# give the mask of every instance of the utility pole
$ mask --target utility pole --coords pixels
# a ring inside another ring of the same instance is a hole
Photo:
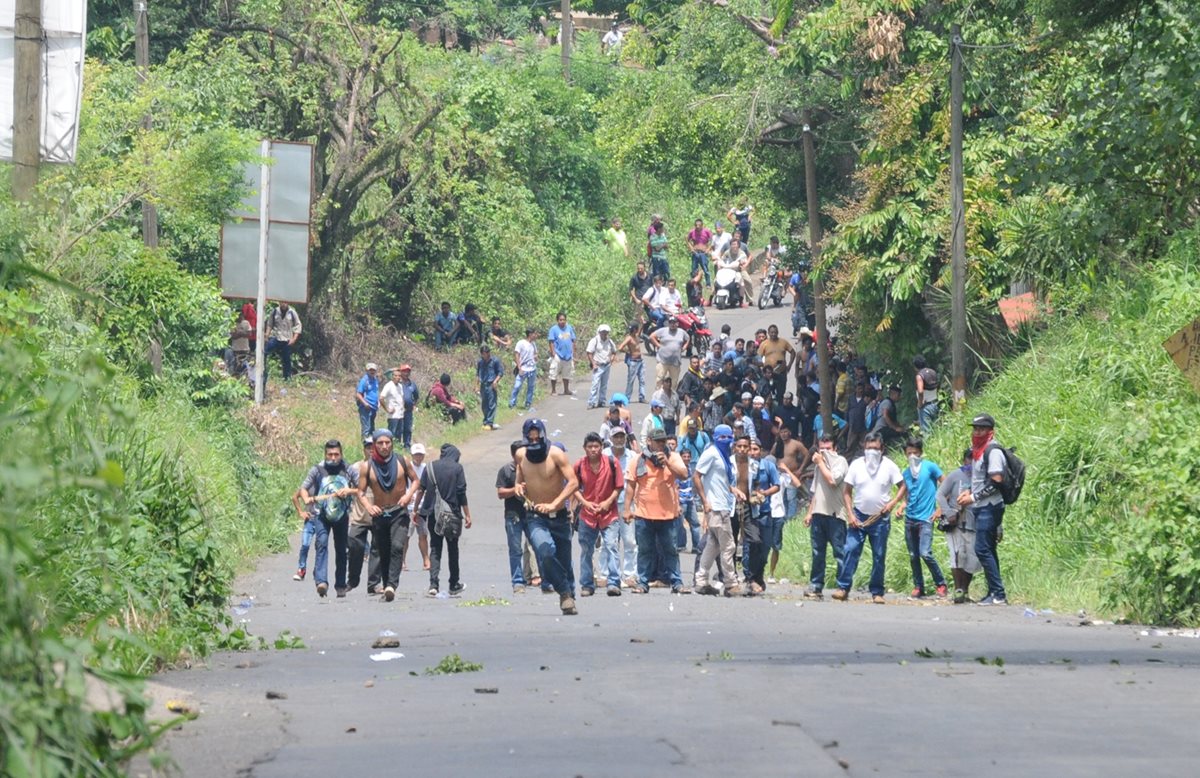
[[[824,281],[816,270],[819,259],[822,237],[816,179],[815,154],[810,111],[806,108],[802,111],[803,145],[811,259],[813,268],[812,274],[818,357],[818,376],[821,398],[822,431],[835,434],[832,418],[834,399],[834,388],[831,378],[831,358],[829,348],[829,335],[826,316]]]
[[[135,24],[135,60],[139,84],[143,84],[148,80],[149,50],[148,0],[134,0]],[[152,248],[157,247],[159,242],[157,213],[155,205],[150,200],[142,198],[142,229],[144,245]],[[152,125],[152,118],[148,112],[143,118],[141,125],[144,130],[149,130]]]
[[[565,82],[571,83],[570,68],[571,48],[573,33],[573,26],[571,16],[571,0],[561,0],[561,16],[560,39],[563,75]]]
[[[967,380],[965,291],[966,281],[965,222],[963,158],[963,104],[961,27],[956,24],[951,27],[951,153],[950,176],[951,193],[952,327],[951,339],[952,354],[953,402],[954,409],[960,409],[965,405]]]
[[[13,162],[12,191],[15,199],[21,201],[29,199],[38,181],[40,159],[42,86],[44,77],[42,57],[44,33],[42,23],[42,0],[16,0],[14,34],[13,131]]]

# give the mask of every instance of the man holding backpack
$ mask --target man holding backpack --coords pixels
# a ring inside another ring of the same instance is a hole
[[[327,567],[328,539],[333,534],[335,550],[335,588],[337,597],[344,597],[346,593],[348,519],[350,502],[358,493],[358,472],[353,468],[348,468],[343,460],[341,442],[330,439],[325,445],[323,462],[312,467],[295,495],[296,507],[303,517],[312,522],[316,549],[313,577],[318,595],[323,598],[328,590]],[[306,514],[302,505],[309,509]]]
[[[977,604],[983,606],[1006,605],[1006,595],[1001,576],[997,551],[1006,504],[1016,500],[1010,485],[1006,491],[1005,476],[1009,469],[1008,457],[1004,449],[994,441],[995,420],[989,414],[979,414],[972,421],[972,465],[970,489],[960,493],[957,499],[958,506],[969,506],[975,523],[975,553],[984,571],[988,588],[987,596]]]

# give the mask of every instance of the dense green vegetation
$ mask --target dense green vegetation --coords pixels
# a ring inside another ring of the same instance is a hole
[[[0,579],[5,640],[0,645],[0,764],[7,775],[117,774],[124,758],[154,741],[136,685],[139,674],[219,646],[235,564],[281,541],[294,471],[257,455],[242,388],[213,374],[210,361],[232,322],[215,284],[219,225],[238,196],[238,169],[264,134],[317,146],[312,302],[305,309],[307,362],[335,374],[356,364],[358,336],[384,323],[420,335],[437,300],[472,301],[513,328],[568,307],[577,322],[616,321],[631,263],[600,246],[598,223],[613,215],[624,218],[636,256],[648,213],[667,215],[676,273],[686,268],[682,228],[746,198],[756,206],[755,246],[775,232],[794,244],[805,229],[799,114],[811,110],[826,239],[821,270],[844,305],[842,340],[880,367],[903,372],[914,353],[943,357],[948,328],[948,58],[950,24],[964,25],[969,309],[978,407],[997,415],[1001,437],[1030,461],[1027,495],[1011,513],[1002,554],[1014,597],[1058,608],[1081,606],[1159,623],[1200,623],[1196,397],[1157,344],[1200,311],[1196,269],[1200,128],[1193,95],[1200,68],[1200,8],[1180,0],[995,0],[991,2],[870,0],[593,3],[636,21],[618,58],[602,54],[595,36],[581,35],[569,85],[563,82],[557,52],[529,34],[545,3],[248,0],[155,11],[152,73],[141,85],[129,61],[132,20],[124,3],[93,3],[78,164],[46,170],[32,202],[0,202],[0,436]],[[996,304],[1014,280],[1028,282],[1048,309],[1039,323],[1013,337],[997,321]],[[950,463],[964,441],[960,418],[949,415],[933,436],[931,454]],[[137,233],[143,199],[159,206],[162,246],[146,250]],[[408,30],[411,23],[455,31],[470,51],[427,46]],[[112,713],[83,704],[87,678],[109,686],[125,706]],[[892,587],[905,588],[902,542],[893,548]],[[788,562],[807,567],[802,541]]]

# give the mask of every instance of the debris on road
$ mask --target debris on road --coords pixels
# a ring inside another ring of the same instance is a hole
[[[398,638],[390,637],[382,637],[374,640],[371,645],[373,649],[396,648],[400,647],[400,642]]]
[[[286,700],[289,696],[285,693],[276,691],[268,690],[266,693],[266,699],[271,700]]]
[[[480,694],[498,694],[498,688],[494,687],[479,687],[474,689],[475,693]]]
[[[388,651],[370,655],[370,659],[377,662],[390,661],[396,659],[403,658],[404,654],[403,653]]]

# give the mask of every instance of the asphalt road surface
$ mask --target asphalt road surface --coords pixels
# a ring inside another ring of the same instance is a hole
[[[864,775],[1190,775],[1200,762],[1196,723],[1200,639],[1143,633],[1142,627],[1085,624],[1077,614],[1028,613],[1020,603],[997,609],[910,601],[892,594],[887,605],[802,601],[802,584],[771,586],[768,597],[723,599],[653,589],[645,596],[578,598],[579,616],[562,617],[556,596],[511,593],[500,506],[493,483],[519,425],[511,422],[500,431],[480,434],[461,449],[475,522],[462,541],[463,596],[449,600],[425,597],[428,582],[415,547],[393,604],[354,590],[347,599],[318,599],[311,581],[294,583],[295,551],[262,559],[238,584],[236,600],[253,597],[246,627],[270,640],[286,629],[302,638],[307,648],[217,654],[204,667],[157,676],[155,697],[186,699],[201,715],[168,737],[165,744],[185,776],[277,776],[354,775],[622,777],[681,775],[819,776]],[[541,386],[534,407],[577,459],[585,432],[599,425],[600,412],[584,410],[587,383],[579,383],[577,398],[547,398]],[[727,321],[741,337],[772,321],[790,333],[787,309],[709,312],[713,331]],[[429,676],[424,672],[452,653],[483,666],[479,672]],[[373,662],[371,642],[387,629],[397,634],[403,658]],[[484,597],[502,598],[509,604],[463,607]],[[623,388],[624,366],[616,365],[610,390]],[[635,404],[635,422],[649,409]],[[693,557],[684,555],[685,580]]]

